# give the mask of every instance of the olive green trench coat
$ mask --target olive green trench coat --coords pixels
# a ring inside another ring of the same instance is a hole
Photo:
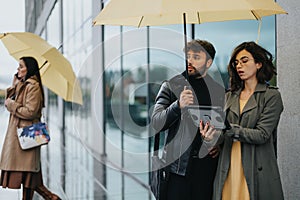
[[[32,124],[39,121],[41,116],[41,110],[43,106],[43,99],[40,87],[38,82],[35,77],[33,77],[28,79],[24,82],[19,82],[6,90],[6,98],[10,98],[15,95],[15,100],[9,102],[6,108],[10,113],[9,121],[7,130],[3,145],[1,154],[0,167],[1,170],[11,171],[15,171],[38,172],[40,169],[40,147],[27,150],[22,150],[19,143],[18,138],[17,131],[17,127],[24,127]],[[14,79],[14,83],[17,81]]]
[[[268,86],[264,84],[258,84],[254,93],[250,98],[244,108],[241,114],[239,110],[239,96],[241,91],[233,92],[228,92],[226,98],[226,103],[225,107],[227,114],[227,120],[232,124],[233,128],[225,132],[223,136],[223,146],[220,153],[218,170],[215,178],[213,199],[217,200],[221,200],[222,196],[222,190],[230,167],[231,151],[233,141],[232,136],[234,135],[238,136],[241,143],[241,147],[242,163],[247,184],[251,200],[283,200],[283,192],[277,162],[275,151],[274,142],[276,139],[276,131],[283,107],[281,96],[277,88]]]

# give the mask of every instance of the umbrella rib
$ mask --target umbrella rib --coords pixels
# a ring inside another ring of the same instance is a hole
[[[258,17],[260,16],[256,14],[254,10],[251,10],[252,15],[257,19],[255,20],[260,20],[261,18],[262,17]]]
[[[139,22],[138,27],[139,29],[143,20],[144,16],[142,16]]]
[[[47,59],[39,69],[41,70],[48,62]]]

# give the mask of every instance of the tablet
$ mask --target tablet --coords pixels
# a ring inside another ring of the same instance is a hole
[[[226,128],[225,121],[225,116],[226,118],[225,112],[224,112],[222,107],[218,106],[203,106],[191,105],[187,107],[187,110],[191,117],[195,125],[198,127],[199,125],[200,120],[202,120],[204,125],[206,122],[210,122],[210,124],[214,126],[217,129],[224,129]]]

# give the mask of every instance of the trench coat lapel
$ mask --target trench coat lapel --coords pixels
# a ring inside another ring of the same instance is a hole
[[[226,112],[230,111],[228,110],[229,108],[231,112],[232,112],[237,116],[239,116],[239,97],[240,91],[236,91],[238,92],[234,92],[230,95],[232,96],[228,98],[232,99],[230,100],[229,101],[227,97],[227,99],[225,105],[225,110]]]
[[[253,93],[247,102],[242,112],[243,113],[247,112],[257,107],[257,102],[255,98],[254,99],[254,95]]]
[[[257,107],[258,106],[258,102],[256,101],[256,97],[257,93],[261,92],[266,90],[266,85],[264,84],[257,84],[256,88],[254,92],[249,99],[244,108],[242,112],[243,113],[247,112]]]

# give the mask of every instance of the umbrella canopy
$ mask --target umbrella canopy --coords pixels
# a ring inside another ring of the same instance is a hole
[[[184,24],[183,15],[185,12],[186,18],[186,24],[198,24],[206,22],[226,21],[230,20],[261,19],[262,17],[277,14],[287,13],[273,0],[214,0],[125,0],[110,0],[110,1],[94,20],[94,25],[99,25],[104,24],[115,25],[138,26],[136,27],[161,25],[178,24]]]
[[[184,24],[184,41],[186,47],[187,41],[186,24],[200,24],[206,22],[211,22],[235,20],[261,20],[262,17],[277,14],[282,14],[287,13],[273,0],[125,0],[110,0],[109,2],[93,21],[93,25],[120,25],[141,27],[144,26],[152,26],[176,24]],[[186,78],[188,78],[187,70],[188,66],[186,53],[185,52]]]
[[[7,49],[11,56],[18,60],[24,56],[29,56],[33,57],[38,61],[40,68],[40,72],[43,84],[52,91],[67,101],[74,102],[82,105],[82,94],[80,86],[70,63],[57,49],[52,46],[46,41],[37,35],[29,32],[14,32],[12,33],[4,33],[0,34],[0,38]]]

